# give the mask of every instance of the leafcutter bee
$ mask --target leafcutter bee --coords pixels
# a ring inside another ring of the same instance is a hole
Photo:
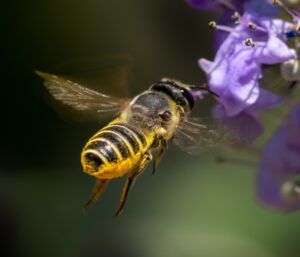
[[[113,120],[97,132],[88,140],[81,153],[81,162],[84,172],[96,178],[97,182],[94,190],[86,206],[98,199],[101,195],[109,181],[127,174],[127,178],[125,183],[116,215],[120,215],[124,207],[130,189],[134,181],[143,171],[149,162],[153,159],[153,167],[152,174],[154,174],[158,164],[167,149],[168,141],[172,140],[183,149],[189,152],[200,148],[212,146],[220,140],[221,134],[206,125],[190,117],[189,115],[199,95],[208,90],[206,87],[193,86],[171,79],[164,78],[153,84],[147,89],[132,99],[125,99],[113,97],[93,90],[59,76],[41,72],[35,72],[45,80],[44,85],[55,99],[82,112],[86,111],[95,112],[100,119],[102,115],[109,113],[115,116]],[[156,150],[153,158],[153,150]]]

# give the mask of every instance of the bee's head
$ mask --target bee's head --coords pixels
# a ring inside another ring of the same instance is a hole
[[[194,106],[195,101],[202,95],[204,90],[209,91],[207,88],[199,87],[200,86],[188,85],[183,83],[172,79],[163,79],[157,83],[153,84],[150,89],[154,91],[157,91],[165,93],[173,99],[177,105],[181,106],[185,111],[187,111],[191,110]]]

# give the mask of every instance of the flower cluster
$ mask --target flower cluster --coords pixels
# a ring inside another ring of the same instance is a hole
[[[289,9],[281,0],[216,0],[212,1],[202,0],[186,0],[189,4],[200,9],[219,11],[223,16],[219,22],[210,22],[209,26],[218,33],[223,32],[222,36],[216,36],[216,53],[213,61],[202,58],[199,61],[200,68],[206,73],[210,90],[217,95],[218,105],[214,108],[213,113],[216,118],[240,135],[246,145],[250,144],[265,131],[259,117],[259,113],[264,110],[280,104],[284,100],[283,96],[278,95],[263,88],[260,82],[264,75],[264,65],[281,65],[281,72],[282,78],[291,82],[290,87],[295,87],[300,79],[300,67],[297,52],[297,39],[300,35],[300,18],[296,11]],[[300,105],[292,111],[290,116],[274,135],[263,152],[258,177],[258,190],[259,198],[265,203],[283,210],[290,210],[300,207]],[[279,17],[284,11],[291,16],[290,21]],[[282,87],[288,85],[283,83]]]
[[[217,51],[214,61],[209,61],[201,58],[198,62],[207,75],[210,88],[212,91],[219,95],[219,102],[225,110],[221,108],[216,108],[217,115],[230,124],[231,120],[239,117],[244,120],[246,115],[250,118],[249,123],[253,122],[257,123],[256,112],[262,109],[272,107],[280,102],[280,98],[267,91],[262,93],[259,86],[259,81],[262,77],[262,64],[276,64],[297,58],[296,51],[288,47],[284,41],[283,37],[289,26],[287,22],[278,19],[257,17],[245,12],[241,18],[238,25],[233,29],[227,28],[230,33]],[[224,29],[223,26],[215,25],[217,29]],[[256,28],[250,28],[251,25]],[[259,134],[250,137],[258,136]]]

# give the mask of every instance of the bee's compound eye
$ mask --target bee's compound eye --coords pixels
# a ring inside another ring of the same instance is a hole
[[[172,113],[168,110],[165,111],[159,115],[163,121],[170,121],[171,117],[172,117]]]

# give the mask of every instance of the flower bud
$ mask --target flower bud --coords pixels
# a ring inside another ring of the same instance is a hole
[[[281,191],[283,198],[289,201],[295,200],[299,200],[300,198],[300,176],[298,175],[287,181],[282,184]]]
[[[284,79],[288,81],[299,81],[300,79],[300,64],[298,59],[291,59],[281,64],[281,74]]]

